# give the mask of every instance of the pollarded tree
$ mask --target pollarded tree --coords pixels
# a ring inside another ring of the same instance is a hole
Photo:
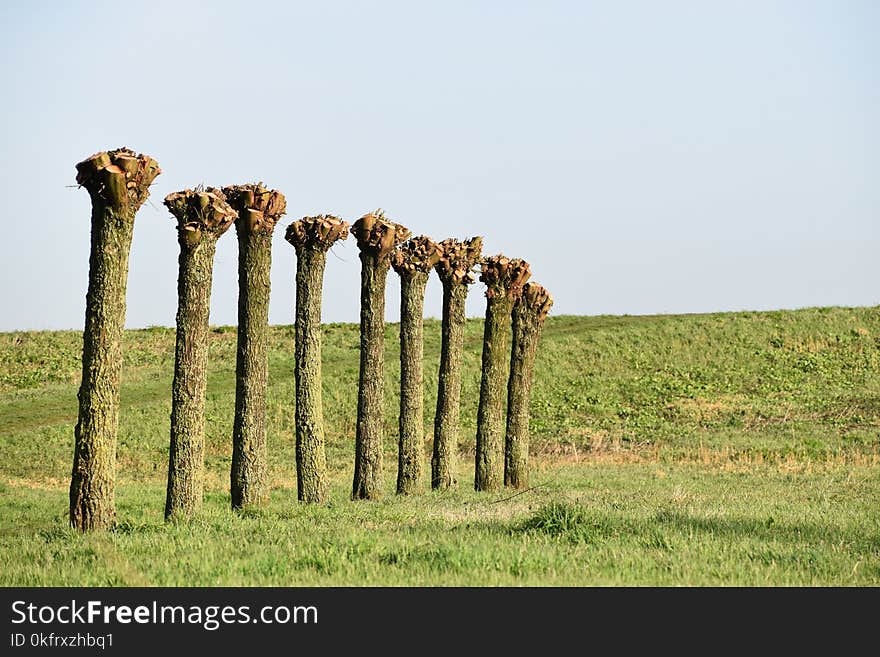
[[[322,341],[321,316],[323,277],[328,249],[337,241],[346,239],[349,224],[332,215],[321,215],[313,217],[306,217],[289,225],[285,237],[295,248],[297,255],[295,341],[295,407],[297,486],[298,499],[303,502],[320,503],[326,500],[327,487],[322,400],[321,349]]]
[[[486,284],[487,308],[485,317],[481,385],[477,422],[475,470],[475,491],[490,491],[500,489],[503,483],[504,445],[504,397],[509,357],[509,337],[511,330],[511,316],[513,303],[522,292],[523,286],[530,276],[529,263],[519,259],[510,259],[502,255],[487,257],[481,263],[480,280]]]
[[[469,285],[476,281],[471,271],[481,259],[482,237],[477,236],[465,241],[459,241],[451,238],[440,242],[440,257],[435,267],[443,285],[443,301],[441,351],[432,458],[432,489],[446,489],[454,484],[455,457],[459,438],[459,418],[462,376],[462,358],[465,317],[465,304]]]
[[[525,285],[521,294],[514,304],[512,316],[512,344],[508,390],[507,422],[505,441],[505,456],[504,485],[518,489],[528,488],[528,476],[530,399],[537,345],[545,319],[553,303],[553,299],[545,288],[532,282]]]
[[[115,520],[114,487],[122,349],[121,344],[125,319],[128,265],[135,215],[149,194],[149,187],[161,170],[154,159],[123,148],[94,155],[76,165],[76,182],[90,193],[92,206],[89,277],[83,338],[82,377],[78,396],[79,408],[75,434],[75,450],[69,494],[69,521],[74,528],[84,531],[109,528]]]
[[[351,232],[355,237],[361,253],[360,366],[356,437],[356,451],[352,499],[376,499],[381,496],[382,444],[383,440],[382,421],[384,377],[384,302],[386,281],[391,255],[398,246],[410,236],[410,231],[403,226],[387,220],[380,209],[358,219],[351,227]]]
[[[281,192],[266,189],[262,183],[223,187],[228,204],[238,213],[235,222],[238,241],[238,281],[239,285],[236,372],[236,395],[232,445],[232,460],[230,476],[232,509],[238,509],[261,506],[267,502],[269,493],[266,436],[266,396],[268,372],[268,323],[272,236],[275,225],[286,210],[286,200]]]
[[[192,516],[200,509],[203,497],[206,374],[208,351],[208,329],[213,263],[217,239],[236,221],[237,213],[228,204],[221,189],[187,190],[166,195],[164,203],[176,218],[180,251],[179,261],[177,326],[172,401],[169,463],[165,518]]]
[[[401,366],[397,494],[411,494],[417,492],[421,469],[421,444],[424,427],[423,410],[423,314],[425,290],[431,269],[440,259],[439,246],[426,236],[419,236],[404,242],[393,254],[391,263],[401,279],[400,362]]]

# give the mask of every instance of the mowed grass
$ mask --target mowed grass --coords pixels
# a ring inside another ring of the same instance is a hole
[[[386,497],[380,502],[350,502],[358,369],[357,325],[324,326],[324,403],[332,493],[326,506],[303,506],[296,503],[293,412],[293,327],[271,327],[268,414],[272,499],[265,511],[241,515],[227,509],[234,391],[235,329],[212,329],[207,407],[206,510],[191,524],[163,523],[174,329],[156,328],[126,332],[118,461],[118,527],[112,532],[83,537],[66,528],[67,492],[72,455],[81,344],[80,332],[0,333],[0,507],[0,585],[880,585],[880,307],[677,316],[549,318],[539,350],[532,402],[532,488],[524,493],[479,494],[471,491],[482,321],[468,320],[457,488],[444,494],[431,493],[424,475],[422,494],[404,499],[394,495],[399,374],[396,324],[388,323],[386,335]],[[426,321],[425,475],[428,470],[439,351],[439,321]]]

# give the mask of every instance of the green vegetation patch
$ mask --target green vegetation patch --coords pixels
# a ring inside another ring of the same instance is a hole
[[[653,317],[549,317],[538,351],[532,399],[532,489],[525,493],[476,494],[472,490],[482,320],[467,321],[463,365],[462,425],[457,485],[446,494],[431,494],[425,477],[420,495],[404,499],[394,497],[399,375],[398,324],[386,325],[385,498],[377,503],[351,503],[358,368],[358,328],[352,324],[324,325],[323,386],[330,493],[328,504],[309,508],[296,503],[292,326],[271,326],[269,337],[268,435],[272,499],[266,510],[236,515],[228,509],[236,335],[233,327],[212,329],[206,407],[206,509],[192,525],[162,522],[167,468],[174,329],[157,328],[126,331],[118,451],[118,527],[110,533],[82,537],[68,530],[66,520],[82,336],[78,331],[0,334],[0,508],[0,583],[7,585],[242,585],[643,585],[880,585],[880,307]],[[440,322],[428,319],[425,326],[425,388],[424,465],[429,464],[440,340]]]

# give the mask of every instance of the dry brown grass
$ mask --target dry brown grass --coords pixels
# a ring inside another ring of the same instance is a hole
[[[719,395],[711,399],[703,397],[685,398],[678,399],[667,405],[667,408],[676,410],[686,417],[698,418],[702,421],[718,419],[724,413],[740,410],[749,409],[745,395],[736,394],[734,395]]]
[[[770,466],[778,471],[805,473],[848,467],[880,467],[880,452],[846,451],[814,458],[791,453],[781,454],[766,454],[760,451],[737,450],[729,447],[716,448],[700,447],[689,450],[673,449],[657,445],[651,445],[634,448],[620,446],[622,442],[618,439],[600,444],[605,446],[599,449],[579,450],[572,444],[562,444],[553,449],[545,449],[534,455],[533,466],[536,470],[543,471],[564,465],[594,464],[613,465],[646,464],[683,464],[707,466],[711,471],[746,471],[757,467]]]

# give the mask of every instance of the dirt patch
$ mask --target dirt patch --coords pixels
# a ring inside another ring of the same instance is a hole
[[[554,454],[546,451],[535,457],[532,464],[536,471],[544,471],[566,465],[615,464],[619,465],[640,464],[693,464],[702,465],[718,471],[731,471],[744,472],[756,467],[771,466],[782,472],[805,473],[830,470],[842,467],[877,467],[880,463],[880,451],[875,450],[870,452],[852,451],[829,454],[817,458],[802,456],[790,453],[780,454],[736,450],[728,447],[718,448],[699,447],[687,450],[676,450],[656,445],[645,447],[598,451],[561,450]]]
[[[700,397],[678,399],[667,405],[668,409],[677,411],[687,417],[699,418],[703,420],[716,420],[723,414],[744,409],[747,401],[744,395],[724,395],[712,398]]]
[[[7,477],[4,483],[11,488],[15,488],[37,490],[49,490],[53,491],[62,490],[66,490],[69,486],[69,479],[62,480],[58,478],[48,477],[40,479],[36,479],[13,477]]]

